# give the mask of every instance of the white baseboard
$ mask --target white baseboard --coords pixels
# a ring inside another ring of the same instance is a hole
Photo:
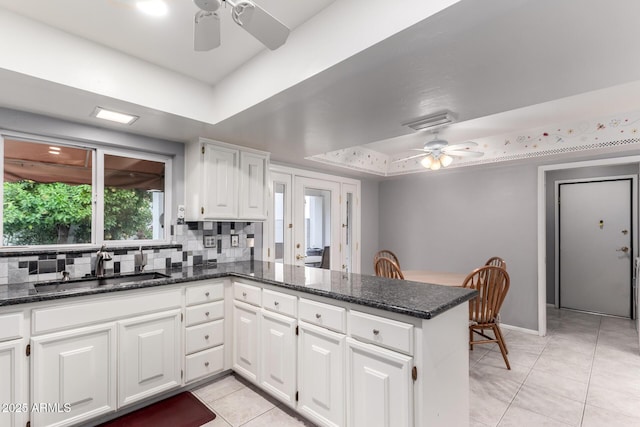
[[[513,330],[529,334],[535,335],[539,335],[539,332],[536,330],[529,329],[516,326],[508,325],[509,324],[500,323],[500,327],[506,329]]]

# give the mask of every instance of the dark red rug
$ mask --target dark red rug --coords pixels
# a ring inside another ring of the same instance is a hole
[[[189,392],[184,392],[177,395],[140,409],[108,422],[100,425],[100,427],[199,427],[204,424],[215,419],[216,415],[208,409],[209,408]]]

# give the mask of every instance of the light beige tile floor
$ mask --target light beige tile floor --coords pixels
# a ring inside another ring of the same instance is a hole
[[[541,337],[504,328],[512,370],[508,371],[497,346],[481,345],[470,352],[470,425],[476,427],[499,426],[542,426],[621,427],[640,426],[640,355],[637,332],[632,321],[628,320],[548,308],[548,336]],[[278,402],[241,379],[231,375],[195,390],[194,394],[214,411],[218,417],[206,427],[313,426]]]

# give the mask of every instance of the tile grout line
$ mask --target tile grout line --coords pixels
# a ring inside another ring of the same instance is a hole
[[[581,418],[580,422],[580,426],[582,426],[584,422],[584,418],[586,411],[587,402],[589,394],[589,390],[591,386],[591,379],[593,372],[598,343],[600,338],[603,317],[600,316],[598,324],[598,331],[596,337],[596,341],[594,347],[591,365],[589,372],[589,377],[587,383],[587,387],[583,409]]]

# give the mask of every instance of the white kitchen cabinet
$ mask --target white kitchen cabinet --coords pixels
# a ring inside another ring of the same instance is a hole
[[[345,335],[300,321],[299,325],[298,378],[298,410],[313,421],[324,426],[345,426],[345,382],[344,371]]]
[[[225,312],[224,285],[221,281],[212,281],[199,285],[186,287],[185,344],[185,384],[223,371],[224,367],[224,353],[225,321],[224,316]]]
[[[26,386],[26,376],[23,377],[23,369],[24,351],[25,347],[24,340],[16,340],[7,342],[0,343],[0,379],[0,406],[0,426],[15,427],[24,425],[29,413],[28,399],[24,395],[23,390]]]
[[[266,215],[267,181],[266,175],[268,158],[266,155],[246,152],[240,152],[240,180],[239,203],[239,217],[260,220],[266,219]]]
[[[239,301],[234,301],[233,312],[233,369],[238,373],[247,379],[258,384],[259,367],[258,369],[259,329],[259,308]]]
[[[411,373],[413,358],[409,356],[382,348],[375,345],[362,343],[351,338],[347,338],[347,399],[348,425],[355,427],[400,427],[413,425],[413,381],[411,377]]]
[[[186,180],[187,196],[186,219],[190,221],[211,220],[264,220],[266,216],[267,176],[269,160],[268,153],[201,138],[198,143],[188,144],[186,150]]]
[[[296,319],[267,311],[263,309],[261,322],[260,373],[260,385],[266,390],[290,406],[295,406],[297,352],[296,347]]]
[[[31,425],[36,426],[54,425],[59,426],[72,425],[115,410],[117,406],[116,397],[116,328],[114,323],[76,329],[31,338],[32,351],[31,358],[31,402],[38,404],[43,403],[57,405],[47,410],[31,412]]]
[[[119,406],[124,406],[173,388],[181,385],[180,317],[180,309],[163,312],[142,316],[118,322],[119,332],[118,373],[118,396]]]

